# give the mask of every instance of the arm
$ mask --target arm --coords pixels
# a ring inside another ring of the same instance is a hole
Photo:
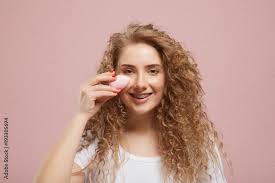
[[[101,84],[101,82],[108,82],[116,80],[116,79],[112,77],[112,72],[106,72],[101,74],[96,75],[92,80],[85,83],[83,85],[81,88],[80,97],[80,111],[76,114],[59,141],[53,148],[50,152],[37,173],[34,177],[33,182],[36,183],[66,183],[70,182],[71,178],[72,169],[79,168],[73,164],[74,158],[75,157],[78,145],[82,136],[83,131],[89,118],[93,116],[101,107],[106,101],[117,95],[118,91],[114,89],[110,86]],[[75,179],[74,175],[72,178]],[[81,177],[82,175],[78,175]]]
[[[79,143],[88,118],[85,114],[78,113],[74,117],[59,141],[53,148],[48,155],[47,158],[43,163],[34,177],[33,182],[36,183],[66,183],[70,182],[72,170],[73,167],[74,169],[80,168],[73,164],[73,162],[76,152]],[[79,179],[80,175],[77,175]]]

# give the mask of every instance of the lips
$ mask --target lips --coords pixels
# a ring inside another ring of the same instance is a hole
[[[152,94],[151,92],[150,94],[147,94],[149,95],[144,98],[140,99],[139,99],[135,97],[134,98],[134,94],[130,94],[132,99],[133,99],[134,103],[137,104],[142,104],[146,102],[148,99],[149,101],[149,99]]]
[[[136,99],[139,99],[138,96],[145,96],[144,98],[140,98],[142,99],[146,98],[152,94],[153,93],[146,93],[138,94],[130,93],[130,95]]]

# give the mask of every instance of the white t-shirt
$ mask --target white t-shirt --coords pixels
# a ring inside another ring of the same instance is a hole
[[[131,154],[125,150],[119,145],[119,150],[120,154],[125,156],[126,160],[122,167],[118,170],[116,178],[116,183],[161,183],[162,181],[160,172],[160,168],[161,162],[160,157],[148,157],[138,156]],[[73,161],[77,164],[83,169],[88,164],[91,157],[95,152],[97,142],[97,139],[95,142],[89,145],[86,149],[82,149],[81,151],[77,152]],[[216,146],[216,150],[220,161],[221,169],[216,166],[210,161],[209,164],[211,165],[208,173],[213,177],[211,182],[207,182],[201,181],[197,183],[227,183],[226,179],[223,173],[223,168],[219,153]],[[87,171],[85,171],[85,179],[84,183],[88,183],[89,181]]]

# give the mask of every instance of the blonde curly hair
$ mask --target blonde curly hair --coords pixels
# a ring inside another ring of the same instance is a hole
[[[211,178],[207,173],[209,166],[209,158],[212,158],[215,162],[219,161],[214,149],[216,144],[224,159],[228,156],[223,150],[222,136],[217,131],[207,115],[203,101],[204,92],[200,84],[201,76],[196,63],[190,52],[183,48],[179,42],[169,36],[166,32],[162,31],[151,23],[149,24],[133,23],[132,21],[122,33],[114,33],[110,38],[99,67],[97,74],[98,74],[116,69],[122,49],[128,45],[138,43],[145,43],[155,48],[159,53],[165,72],[165,78],[166,82],[164,90],[164,95],[156,109],[156,129],[161,160],[162,172],[164,180],[172,175],[174,182],[194,183],[200,180]],[[91,182],[92,170],[97,174],[97,182],[103,182],[106,172],[111,169],[105,167],[107,161],[109,149],[111,152],[111,157],[114,161],[113,168],[111,168],[113,177],[111,182],[114,182],[117,170],[120,166],[122,162],[119,161],[119,144],[118,137],[125,126],[127,115],[124,104],[120,101],[119,96],[116,96],[106,102],[96,114],[88,120],[78,150],[79,151],[87,147],[97,139],[98,142],[95,153],[88,164],[84,169],[89,168],[89,179]]]

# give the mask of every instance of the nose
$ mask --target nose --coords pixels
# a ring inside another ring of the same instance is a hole
[[[147,81],[145,77],[141,72],[140,74],[138,74],[134,81],[133,85],[134,87],[134,91],[137,93],[141,92],[145,90],[146,90],[147,86]]]

